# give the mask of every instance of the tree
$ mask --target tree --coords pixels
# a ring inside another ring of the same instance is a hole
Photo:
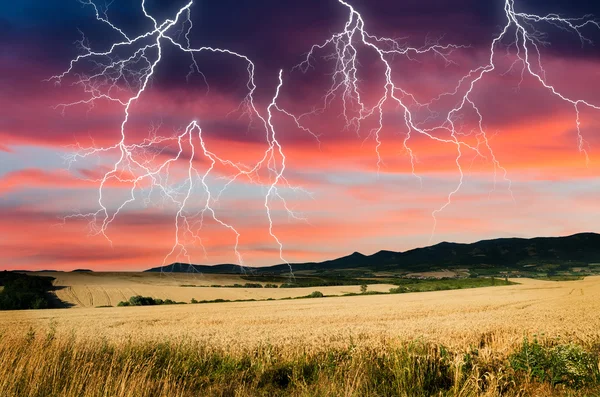
[[[361,293],[364,294],[367,292],[368,286],[365,284],[364,284],[360,286]]]

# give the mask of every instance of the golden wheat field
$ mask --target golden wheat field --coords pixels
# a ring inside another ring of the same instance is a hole
[[[180,285],[230,285],[241,279],[230,276],[205,276],[204,282],[197,275],[79,274],[57,274],[55,284],[61,297],[75,304],[73,308],[0,312],[0,395],[14,397],[101,397],[291,396],[366,397],[393,396],[486,397],[600,396],[600,276],[574,281],[513,280],[520,284],[458,290],[377,295],[338,296],[310,299],[100,308],[89,306],[119,301],[137,293],[163,299],[264,297],[303,295],[318,288],[327,294],[354,292],[360,287],[260,288],[184,287]]]
[[[413,340],[417,338],[450,346],[461,347],[479,343],[484,336],[491,348],[503,350],[522,340],[524,335],[538,334],[548,337],[562,337],[572,341],[599,340],[600,331],[600,277],[588,277],[583,280],[563,282],[517,279],[517,285],[446,291],[384,295],[337,297],[315,299],[143,307],[81,308],[10,312],[1,312],[0,333],[26,333],[28,329],[41,330],[51,327],[61,332],[73,333],[77,338],[100,337],[110,340],[141,340],[189,338],[230,349],[268,343],[296,348],[343,345],[352,343],[373,345],[383,340]],[[227,291],[221,288],[199,288],[177,287],[178,279],[153,284],[149,278],[118,284],[119,277],[107,274],[106,281],[101,281],[103,275],[69,275],[73,291],[89,290],[95,304],[102,304],[99,291],[106,290],[111,303],[135,293],[146,294],[162,298],[172,297],[183,300],[192,296],[214,298],[224,294],[252,294],[256,291]],[[300,290],[292,289],[258,289],[257,293],[295,294],[302,295],[314,288]],[[318,287],[324,292],[352,290],[358,287]],[[96,290],[90,285],[75,285],[86,278],[97,279]],[[88,304],[81,294],[78,298],[82,307]],[[67,283],[59,278],[56,283]]]
[[[254,299],[258,300],[271,298],[276,299],[304,296],[315,290],[315,288],[293,288],[289,289],[269,288],[210,288],[211,284],[219,286],[248,283],[241,276],[233,275],[181,273],[99,273],[85,272],[79,273],[45,272],[32,274],[53,277],[58,298],[74,307],[81,308],[104,306],[115,306],[121,301],[126,301],[132,296],[139,295],[184,302],[190,302],[192,298],[199,300],[212,300],[216,299],[235,300]],[[334,286],[332,287],[318,287],[320,291],[327,295],[342,295],[346,293],[356,293],[360,291],[360,286]],[[370,290],[375,291],[386,292],[394,285],[380,284],[369,285]]]

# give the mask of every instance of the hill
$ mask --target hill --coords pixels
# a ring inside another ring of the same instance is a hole
[[[380,251],[372,255],[364,255],[358,252],[339,258],[322,262],[300,263],[291,264],[294,271],[303,274],[332,274],[343,271],[346,276],[350,272],[357,276],[383,272],[402,275],[412,273],[459,269],[467,269],[470,275],[488,275],[503,274],[527,276],[550,276],[571,273],[591,274],[600,271],[600,234],[592,233],[581,233],[564,237],[542,237],[529,239],[515,238],[504,238],[481,241],[469,244],[443,242],[429,247],[415,249],[404,252]],[[149,269],[148,272],[187,272],[194,271],[202,273],[231,273],[268,274],[279,275],[289,273],[289,266],[285,264],[263,267],[247,267],[243,269],[236,265],[226,264],[212,266],[175,263],[167,266]]]

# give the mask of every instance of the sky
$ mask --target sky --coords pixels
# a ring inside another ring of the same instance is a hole
[[[199,69],[191,68],[192,58],[163,39],[160,58],[146,88],[130,106],[123,141],[135,160],[156,173],[133,183],[143,173],[139,167],[120,161],[124,106],[101,98],[91,102],[89,96],[104,92],[123,101],[138,92],[145,65],[143,58],[100,76],[106,65],[132,55],[124,45],[108,57],[85,59],[60,81],[51,78],[69,69],[70,61],[85,53],[86,46],[102,53],[124,37],[96,17],[96,11],[131,38],[153,29],[139,1],[117,0],[92,4],[75,0],[25,0],[0,4],[0,269],[50,269],[139,270],[183,260],[199,264],[237,263],[252,266],[325,260],[359,251],[368,255],[383,249],[401,251],[445,241],[472,242],[487,238],[553,236],[599,231],[600,165],[600,111],[587,106],[576,107],[558,97],[516,63],[518,49],[507,40],[495,47],[494,68],[475,85],[469,97],[477,107],[466,106],[454,115],[455,138],[464,143],[459,155],[449,130],[432,129],[432,138],[407,128],[404,110],[390,100],[357,128],[344,118],[344,97],[349,115],[356,115],[358,102],[338,91],[321,111],[336,68],[335,47],[316,48],[308,68],[298,68],[312,48],[344,29],[350,9],[336,0],[193,1],[190,18],[168,32],[181,43],[188,39],[192,47],[224,48],[246,57],[254,64],[253,114],[247,112],[248,64],[242,57],[205,51],[194,57]],[[402,97],[420,129],[443,124],[443,115],[459,103],[466,90],[460,79],[489,62],[491,44],[506,24],[503,0],[439,0],[375,1],[357,0],[348,2],[360,13],[370,34],[420,49],[432,43],[462,45],[447,56],[430,53],[390,57],[393,83],[409,94]],[[545,22],[531,26],[545,33],[539,46],[545,82],[566,97],[600,105],[600,46],[600,29],[590,24],[580,30],[591,42],[581,40],[577,34]],[[372,48],[357,46],[357,95],[371,109],[385,93],[385,69]],[[515,11],[540,15],[558,13],[568,18],[600,13],[600,6],[581,0],[515,0]],[[146,0],[146,12],[160,22],[173,17],[186,1]],[[269,131],[263,124],[278,88],[280,70],[282,81],[271,121],[282,152],[270,149]],[[237,167],[254,167],[266,152],[273,156],[253,174],[233,179]],[[212,165],[203,152],[231,162]],[[186,128],[194,120],[201,129],[185,136]],[[148,60],[157,58],[156,48],[147,50]],[[189,181],[190,163],[195,173]],[[541,74],[538,62],[532,69]]]

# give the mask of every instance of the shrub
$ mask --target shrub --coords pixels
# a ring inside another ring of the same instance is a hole
[[[360,287],[360,290],[362,294],[365,294],[367,292],[368,286],[366,284],[362,284]]]
[[[145,297],[138,295],[137,296],[133,296],[127,301],[122,301],[116,306],[145,306],[164,305],[168,305],[181,304],[184,302],[177,302],[170,299],[163,300],[161,299],[155,299],[151,297]]]
[[[319,298],[324,297],[323,293],[322,293],[319,291],[315,291],[313,292],[306,297],[311,298]]]
[[[129,302],[131,306],[147,306],[161,304],[162,302],[161,300],[159,304],[157,301],[156,301],[151,297],[145,297],[139,295],[130,297]]]
[[[524,374],[529,378],[545,382],[549,382],[553,385],[562,384],[577,388],[600,381],[600,374],[598,356],[585,351],[582,347],[573,344],[559,345],[552,348],[541,345],[535,338],[531,344],[526,338],[520,349],[509,356],[510,366],[518,373]]]

